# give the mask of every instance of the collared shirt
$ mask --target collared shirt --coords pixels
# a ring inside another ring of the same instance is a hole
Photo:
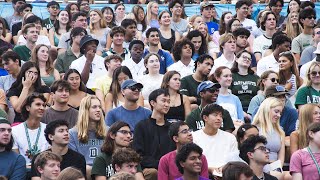
[[[72,62],[82,56],[82,54],[79,55],[79,57],[76,57],[72,51],[70,47],[66,52],[63,53],[58,55],[57,60],[55,66],[55,70],[56,68],[59,72],[60,73],[65,73],[69,68]]]
[[[190,63],[187,66],[180,61],[180,60],[177,62],[168,67],[168,71],[172,71],[174,70],[180,73],[181,77],[182,78],[186,76],[190,75],[194,73],[194,61],[191,59]]]
[[[94,58],[91,66],[92,70],[89,75],[89,78],[86,84],[86,87],[93,89],[95,88],[95,80],[99,77],[103,76],[107,73],[107,69],[106,71],[104,63],[104,58],[96,54]],[[70,66],[70,69],[74,69],[78,70],[81,75],[87,59],[84,55],[79,58],[73,61]]]
[[[272,54],[262,58],[258,63],[257,66],[257,75],[260,76],[261,76],[262,73],[268,70],[272,70],[276,72],[279,72],[279,65],[272,52]]]
[[[123,59],[123,62],[127,60],[131,59],[131,55],[129,51],[125,48],[123,48],[123,53],[120,55],[122,59]],[[119,55],[113,48],[110,48],[109,51],[104,51],[102,55],[102,57],[105,57],[111,55],[115,55],[113,54]]]
[[[225,66],[231,69],[235,61],[236,57],[235,54],[232,61],[227,60],[225,56],[223,55],[225,54],[221,54],[221,56],[214,61],[214,65],[211,70],[210,74],[213,74],[218,67]]]
[[[142,58],[138,64],[134,62],[132,58],[129,59],[122,62],[122,66],[127,66],[130,70],[132,74],[133,78],[133,79],[137,81],[137,80],[140,79],[138,78],[143,76],[145,71],[146,71],[146,69],[144,65],[144,61]]]

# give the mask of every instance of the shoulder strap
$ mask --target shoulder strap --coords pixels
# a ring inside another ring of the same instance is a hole
[[[307,149],[316,166],[318,171],[319,177],[320,175],[320,169],[319,165],[312,152],[310,148],[311,147],[307,147]]]
[[[181,104],[183,107],[183,94],[180,94]]]

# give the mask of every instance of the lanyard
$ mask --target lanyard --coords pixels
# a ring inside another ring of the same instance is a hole
[[[29,138],[28,128],[26,122],[23,122],[27,138],[28,144],[28,149],[26,153],[27,157],[31,159],[32,157],[40,152],[40,149],[38,149],[38,143],[40,135],[41,129],[41,123],[38,129],[37,136],[35,142],[33,146],[31,146],[30,137]]]
[[[310,148],[311,147],[307,147],[307,149],[316,166],[318,171],[319,177],[320,175],[320,169],[319,165],[314,156]]]

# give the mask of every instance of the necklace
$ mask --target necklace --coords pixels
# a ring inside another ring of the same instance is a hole
[[[170,106],[173,107],[175,106],[175,102],[177,97],[179,94],[176,94],[173,99],[171,97],[173,96],[170,96]]]

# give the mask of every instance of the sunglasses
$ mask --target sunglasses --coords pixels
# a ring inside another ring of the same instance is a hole
[[[264,151],[262,152],[269,153],[270,151],[270,149],[265,147],[266,146],[261,146],[259,147],[254,149],[254,151],[259,150]]]
[[[220,90],[216,88],[209,88],[204,90],[205,91],[207,91],[211,93],[214,93]]]
[[[123,130],[120,130],[116,131],[122,134],[127,135],[130,134],[128,135],[132,136],[132,132],[131,131]]]
[[[126,88],[129,89],[132,91],[136,91],[136,90],[140,92],[142,88],[135,86],[131,86]]]
[[[320,71],[313,71],[309,73],[311,76],[315,76],[320,75]]]
[[[275,78],[268,79],[272,82],[279,82],[279,79]]]
[[[316,17],[314,16],[309,16],[305,18],[309,19],[316,19]]]

